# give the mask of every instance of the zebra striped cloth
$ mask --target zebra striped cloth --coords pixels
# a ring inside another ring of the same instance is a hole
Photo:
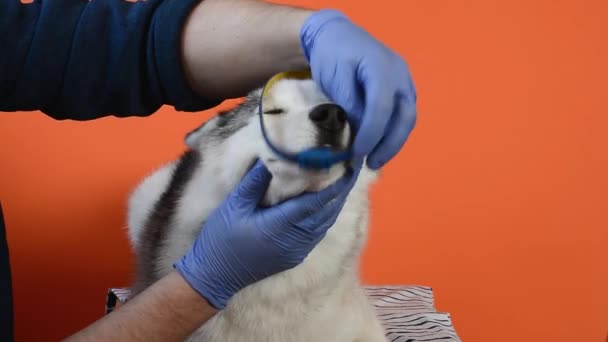
[[[434,305],[434,296],[432,288],[424,286],[416,286],[399,285],[395,286],[366,286],[365,289],[386,331],[387,341],[396,342],[461,342],[461,341],[452,324],[450,314],[437,311]],[[109,314],[115,308],[126,301],[130,293],[128,288],[110,288],[107,295],[105,314]]]

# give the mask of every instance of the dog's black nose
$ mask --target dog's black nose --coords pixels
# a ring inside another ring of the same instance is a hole
[[[324,130],[331,131],[339,131],[345,128],[347,117],[346,113],[343,108],[338,105],[334,104],[322,104],[312,109],[308,117],[320,128]]]

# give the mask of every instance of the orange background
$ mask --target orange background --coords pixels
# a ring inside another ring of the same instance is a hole
[[[605,1],[379,1],[372,7],[369,1],[301,1],[300,5],[338,7],[408,59],[419,93],[419,119],[417,128],[403,152],[386,168],[382,180],[374,192],[372,232],[363,261],[363,278],[368,283],[425,284],[435,288],[438,310],[451,312],[456,329],[464,341],[605,341],[608,328],[608,98],[605,87],[608,79],[607,6]],[[129,190],[147,171],[181,152],[183,135],[210,114],[184,114],[165,108],[153,117],[118,120],[114,117],[86,123],[56,122],[36,112],[0,115],[0,198],[5,207],[14,276],[17,341],[53,341],[72,333],[102,315],[107,287],[126,285],[130,275],[131,257],[125,234],[125,201]]]

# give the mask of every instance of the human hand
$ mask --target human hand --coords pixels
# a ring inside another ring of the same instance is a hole
[[[383,166],[399,152],[415,126],[416,118],[416,91],[407,65],[405,61],[339,12],[334,10],[321,10],[311,15],[304,23],[300,31],[301,45],[309,62],[313,78],[334,102],[342,106],[347,112],[357,134],[354,143],[354,154],[358,157],[368,156],[367,163],[370,168],[377,169]]]
[[[226,199],[208,218],[195,242],[189,251],[174,267],[196,291],[205,298],[217,309],[223,309],[231,297],[242,288],[267,277],[294,267],[301,263],[323,237],[336,220],[350,191],[353,187],[363,163],[359,161],[346,175],[325,189],[318,192],[304,194],[269,208],[258,208],[258,204],[264,196],[272,176],[262,163],[258,161]]]

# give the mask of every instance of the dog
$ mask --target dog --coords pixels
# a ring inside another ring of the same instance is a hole
[[[261,205],[272,205],[307,191],[319,191],[340,178],[346,171],[346,163],[334,165],[328,170],[310,170],[280,159],[271,151],[263,137],[258,116],[259,101],[263,101],[264,126],[269,139],[277,146],[292,153],[313,147],[328,146],[335,150],[343,150],[352,145],[353,135],[344,110],[328,98],[312,80],[281,79],[261,99],[262,89],[253,90],[235,108],[220,113],[186,135],[187,150],[178,159],[163,165],[138,184],[128,199],[128,234],[136,259],[135,281],[132,288],[133,297],[171,271],[174,264],[192,245],[209,214],[216,209],[238,183],[256,159],[260,159],[274,175]],[[371,170],[364,164],[356,183],[335,223],[302,263],[294,268],[269,277],[244,288],[233,296],[226,306],[186,339],[193,342],[219,341],[302,342],[364,342],[386,341],[385,332],[358,278],[359,257],[366,240],[369,214],[369,189],[377,178],[377,171]]]

